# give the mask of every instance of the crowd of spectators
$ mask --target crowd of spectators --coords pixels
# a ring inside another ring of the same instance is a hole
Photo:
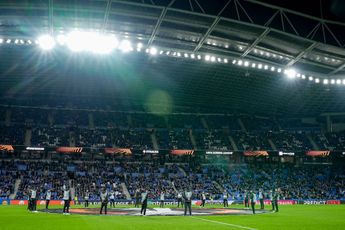
[[[115,147],[139,149],[187,149],[210,150],[262,150],[290,151],[325,150],[345,150],[345,132],[331,133],[323,133],[317,123],[303,123],[301,119],[272,119],[245,115],[237,116],[232,115],[186,114],[177,114],[161,115],[142,113],[84,110],[75,110],[59,108],[50,109],[46,108],[25,108],[21,107],[7,108],[1,107],[0,126],[0,144],[43,146],[67,146],[90,147]]]
[[[13,193],[16,179],[21,179],[15,199],[27,199],[29,189],[33,188],[37,189],[39,198],[43,200],[48,189],[52,190],[52,199],[62,199],[62,185],[67,185],[74,189],[74,194],[82,201],[87,190],[90,195],[90,200],[98,200],[100,188],[105,185],[109,192],[113,192],[116,199],[133,199],[136,191],[147,190],[151,199],[159,199],[160,192],[164,192],[166,199],[175,199],[177,193],[188,189],[192,190],[195,198],[199,198],[203,191],[209,199],[221,199],[224,189],[229,193],[231,198],[237,200],[242,200],[245,191],[262,189],[267,198],[270,190],[277,188],[281,189],[281,199],[345,199],[345,169],[337,166],[311,166],[307,165],[299,166],[291,164],[265,164],[225,165],[202,165],[174,164],[170,163],[162,164],[150,162],[127,162],[85,161],[63,162],[44,160],[38,162],[34,161],[1,161],[0,180],[0,197],[8,198]]]

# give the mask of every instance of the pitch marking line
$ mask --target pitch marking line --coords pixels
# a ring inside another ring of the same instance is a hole
[[[197,217],[190,217],[192,218],[205,221],[208,222],[215,223],[219,224],[224,225],[235,227],[243,229],[252,230],[258,230],[258,229],[247,227],[239,225],[227,223],[218,221],[211,220]]]

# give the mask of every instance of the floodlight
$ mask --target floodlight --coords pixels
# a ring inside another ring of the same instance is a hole
[[[327,85],[329,83],[328,79],[324,79],[323,82],[323,84]]]
[[[158,51],[157,52],[157,48],[153,47],[151,47],[149,51],[150,54],[152,55],[156,55]]]
[[[55,44],[56,44],[54,38],[52,36],[48,35],[43,35],[39,37],[37,41],[38,41],[38,45],[44,50],[52,50],[50,49],[54,48]]]
[[[295,78],[296,74],[296,71],[293,69],[287,69],[283,72],[287,75],[288,78]]]
[[[123,40],[120,44],[119,48],[122,52],[126,53],[127,52],[133,51],[132,50],[131,42],[127,40]]]

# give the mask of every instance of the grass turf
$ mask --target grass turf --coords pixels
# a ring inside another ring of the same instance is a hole
[[[187,229],[196,229],[200,230],[207,229],[252,229],[271,230],[298,229],[313,230],[324,229],[341,230],[345,229],[345,205],[312,205],[308,206],[298,205],[280,206],[280,213],[274,213],[254,215],[224,216],[191,216],[193,217],[176,216],[96,216],[76,215],[64,216],[60,214],[38,213],[29,213],[24,206],[0,206],[0,230],[15,229],[33,229],[37,230],[44,229],[50,229],[54,230],[61,229],[80,229],[84,230],[95,229],[99,230],[118,229],[156,229],[165,230],[176,229],[180,230]],[[241,207],[239,206],[232,206],[235,208]],[[44,207],[37,206],[39,209]]]

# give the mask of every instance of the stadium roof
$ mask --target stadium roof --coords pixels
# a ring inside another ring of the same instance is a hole
[[[48,75],[43,83],[39,77],[32,77],[29,85],[27,77],[31,74],[27,67],[32,66],[37,59],[33,60],[27,57],[34,57],[27,41],[34,41],[40,34],[49,34],[55,36],[75,28],[83,30],[96,29],[103,32],[113,34],[119,38],[143,43],[147,47],[156,47],[162,50],[192,54],[213,55],[231,60],[248,60],[284,69],[293,68],[315,79],[336,79],[343,80],[345,76],[345,23],[317,17],[276,6],[254,0],[223,0],[210,2],[205,0],[139,1],[95,0],[72,1],[66,0],[34,0],[30,1],[0,1],[0,35],[4,43],[9,39],[23,42],[14,48],[0,44],[2,53],[0,87],[3,95],[24,93],[39,94],[63,92],[67,80],[78,85],[79,78],[74,79],[69,76],[61,76],[50,81],[46,80],[60,74],[58,68],[64,68],[62,63],[46,66],[39,64],[40,71],[35,70],[35,74],[42,77]],[[126,57],[127,62],[132,64],[128,67],[145,76],[145,80],[138,78],[141,90],[137,90],[129,81],[125,91],[114,82],[112,88],[106,83],[98,91],[107,95],[142,102],[151,91],[158,90],[164,91],[172,98],[175,105],[223,107],[233,111],[268,113],[315,114],[326,112],[337,112],[345,110],[344,85],[325,85],[309,82],[308,77],[304,80],[288,81],[278,74],[222,63],[211,63],[175,57],[148,57],[139,53],[136,57]],[[80,93],[87,94],[89,89],[79,83]],[[88,78],[90,86],[95,88],[94,79]],[[73,72],[74,75],[83,75],[83,70],[79,68],[79,73]],[[26,65],[13,67],[14,63],[26,63]],[[70,75],[72,70],[66,67],[65,74]],[[17,85],[23,85],[27,88],[19,90]],[[118,88],[115,94],[111,89]],[[82,84],[88,84],[85,78]],[[95,80],[102,85],[99,78]]]

